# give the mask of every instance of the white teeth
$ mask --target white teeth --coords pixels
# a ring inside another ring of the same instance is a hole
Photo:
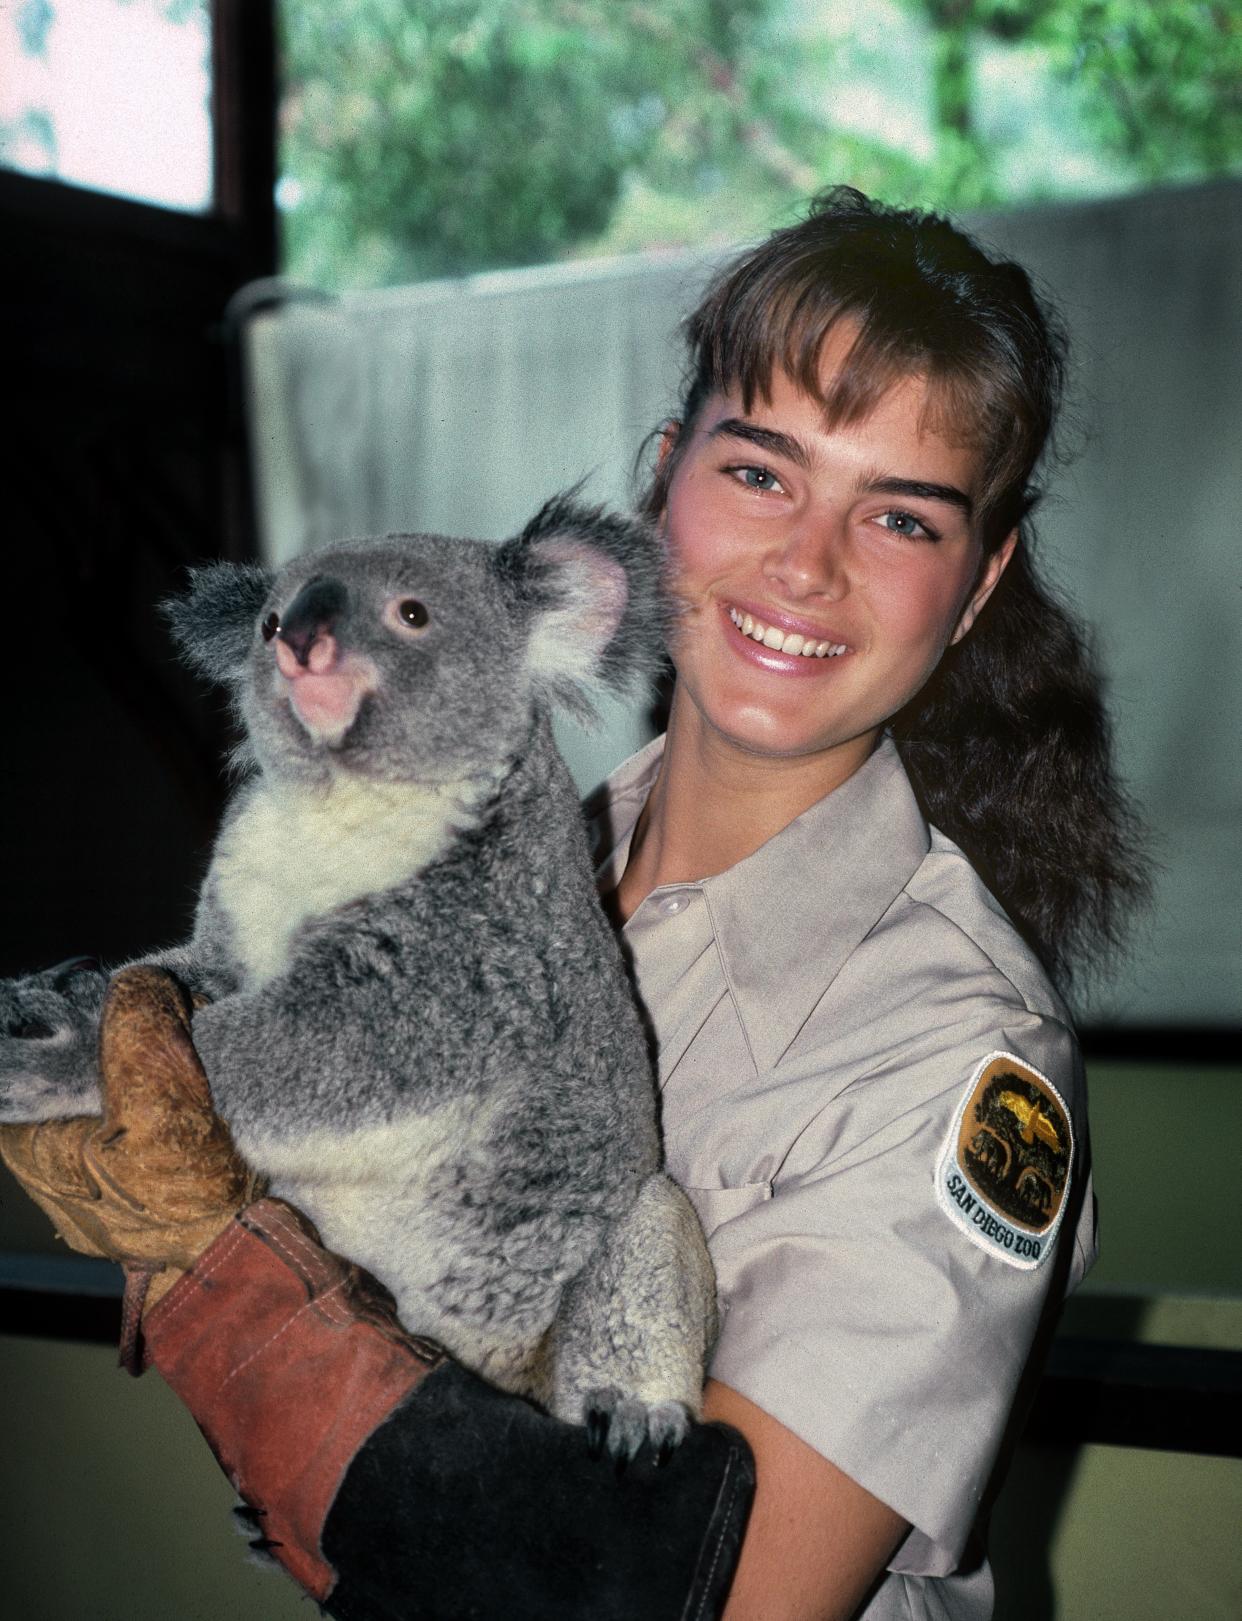
[[[825,658],[844,654],[848,649],[847,644],[834,644],[829,641],[817,641],[795,632],[785,634],[776,627],[767,627],[750,615],[730,606],[729,613],[731,621],[747,636],[772,650],[796,656]]]

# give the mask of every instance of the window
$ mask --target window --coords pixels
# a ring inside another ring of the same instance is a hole
[[[592,0],[282,0],[284,90],[279,201],[284,219],[286,269],[295,277],[328,288],[372,286],[592,255],[730,243],[778,225],[810,192],[845,181],[888,200],[963,210],[1106,195],[1242,172],[1242,12],[1219,4],[1152,5],[1151,0],[784,0],[672,0],[629,6]]]
[[[211,20],[208,0],[20,0],[0,11],[0,163],[20,172],[195,214],[211,209],[214,190],[212,121]]]

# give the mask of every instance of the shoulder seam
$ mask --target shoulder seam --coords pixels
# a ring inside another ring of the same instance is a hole
[[[933,903],[912,895],[906,886],[899,893],[912,907],[917,907],[935,915],[971,946],[976,953],[1014,993],[1020,1000],[1027,1012],[1039,1018],[1049,1018],[1058,1023],[1065,1023],[1055,1012],[1043,1010],[1032,1005],[1029,998],[972,934],[968,933],[959,922]]]

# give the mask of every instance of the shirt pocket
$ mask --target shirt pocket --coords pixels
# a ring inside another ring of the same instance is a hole
[[[699,1187],[684,1184],[684,1191],[694,1207],[705,1233],[709,1237],[720,1226],[772,1197],[772,1183],[764,1181],[729,1187]]]

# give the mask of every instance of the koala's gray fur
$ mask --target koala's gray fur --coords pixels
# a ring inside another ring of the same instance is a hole
[[[663,634],[658,543],[644,527],[558,498],[502,547],[425,535],[342,542],[295,561],[277,576],[229,564],[197,571],[189,595],[169,608],[175,634],[192,664],[232,687],[245,730],[243,777],[218,837],[189,945],[156,958],[213,1001],[194,1016],[194,1036],[218,1105],[247,1161],[316,1222],[326,1244],[375,1272],[393,1292],[407,1327],[440,1340],[465,1363],[573,1421],[599,1414],[616,1453],[677,1442],[698,1402],[715,1307],[711,1268],[697,1220],[682,1192],[662,1173],[651,1062],[612,932],[598,905],[575,788],[551,738],[552,702],[583,707],[602,685],[620,687],[657,660]],[[28,1121],[97,1109],[95,1023],[106,979],[102,973],[9,981],[0,995],[0,1119]]]

